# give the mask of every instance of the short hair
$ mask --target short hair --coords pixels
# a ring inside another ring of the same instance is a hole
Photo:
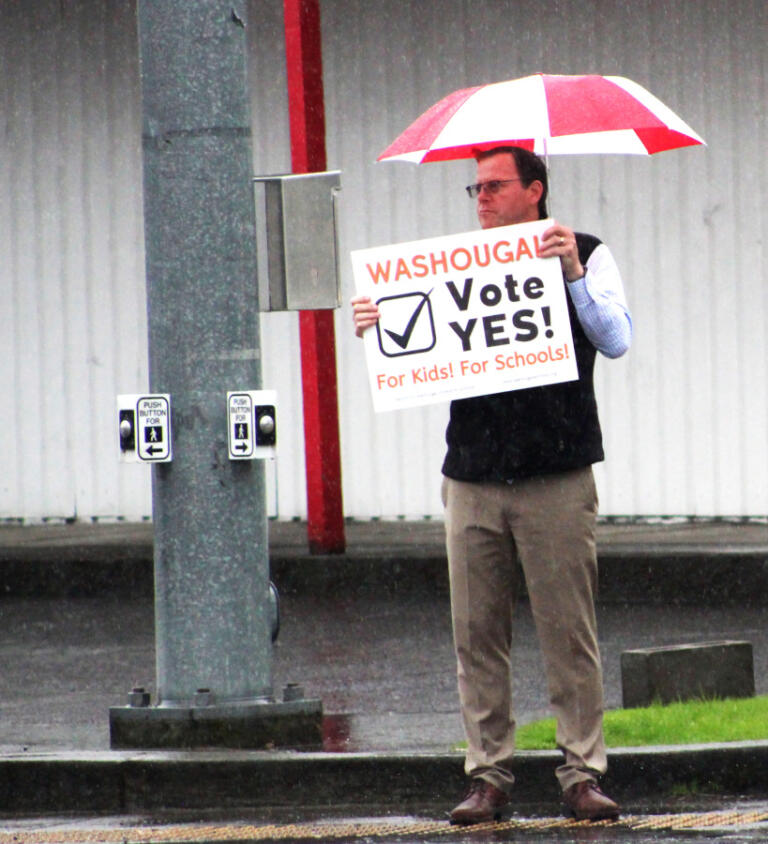
[[[543,187],[543,191],[538,204],[539,219],[545,219],[548,215],[547,205],[548,189],[548,175],[546,165],[543,159],[534,153],[522,147],[510,145],[496,147],[486,150],[476,151],[475,160],[480,161],[501,153],[509,153],[514,157],[518,173],[522,183],[526,188],[535,180],[539,180]]]

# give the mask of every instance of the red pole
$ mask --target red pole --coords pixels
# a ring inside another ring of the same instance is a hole
[[[308,515],[308,542],[311,553],[344,553],[345,547],[341,478],[334,323],[333,310],[300,311],[299,317],[301,352]],[[291,145],[292,172],[297,173],[321,172],[327,169],[319,0],[284,0],[284,20]]]

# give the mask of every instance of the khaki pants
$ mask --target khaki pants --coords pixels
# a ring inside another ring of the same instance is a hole
[[[563,790],[579,781],[596,777],[607,769],[602,727],[603,703],[602,678],[593,599],[597,576],[595,537],[597,499],[591,466],[561,474],[541,476],[512,483],[461,482],[445,478],[443,484],[454,640],[457,657],[460,704],[468,744],[466,773],[483,779],[508,792],[514,780],[512,773],[515,725],[511,697],[511,619],[516,596],[515,557],[521,562],[546,671],[550,701],[557,719],[557,742],[566,757],[556,774]]]

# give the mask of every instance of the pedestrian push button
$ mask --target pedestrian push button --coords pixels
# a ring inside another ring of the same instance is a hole
[[[227,392],[227,410],[229,458],[233,460],[246,460],[272,458],[276,456],[277,433],[276,410],[276,392],[269,390],[245,390]]]
[[[121,462],[143,462],[147,463],[168,462],[172,461],[171,420],[171,403],[169,394],[125,394],[117,396],[119,446]]]

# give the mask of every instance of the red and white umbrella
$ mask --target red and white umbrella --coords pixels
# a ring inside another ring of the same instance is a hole
[[[439,101],[417,119],[378,157],[379,161],[401,160],[417,163],[475,157],[475,153],[502,145],[520,146],[542,155],[592,153],[651,154],[674,148],[703,144],[703,139],[671,110],[643,87],[623,77],[591,75],[575,76],[537,74],[518,79],[458,90]]]

